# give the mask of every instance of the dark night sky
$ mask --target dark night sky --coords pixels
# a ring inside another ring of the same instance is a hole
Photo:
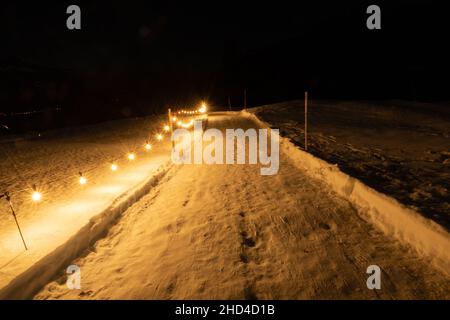
[[[212,1],[205,3],[186,1],[182,5],[171,2],[157,4],[151,1],[4,1],[0,6],[0,28],[2,43],[0,58],[0,102],[4,111],[58,106],[78,112],[96,112],[101,115],[106,110],[113,110],[117,116],[137,115],[164,108],[170,104],[181,105],[205,98],[218,105],[226,105],[228,95],[236,107],[242,106],[242,90],[247,87],[250,105],[300,98],[306,88],[315,96],[325,98],[370,99],[396,98],[426,100],[448,100],[448,31],[446,11],[439,6],[443,2],[423,1],[374,1],[382,8],[382,30],[370,31],[365,28],[367,1],[317,1],[288,3],[272,2],[265,4],[254,2],[248,4]],[[82,9],[82,31],[66,30],[66,7],[77,3]]]

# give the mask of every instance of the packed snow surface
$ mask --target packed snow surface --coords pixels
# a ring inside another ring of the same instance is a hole
[[[95,242],[84,254],[69,263],[79,265],[81,272],[81,290],[69,290],[66,285],[65,268],[61,268],[57,276],[33,297],[37,299],[307,299],[350,298],[375,299],[450,298],[450,279],[447,275],[434,268],[430,260],[396,239],[387,235],[361,216],[352,204],[332,190],[325,182],[314,178],[295,164],[284,150],[280,155],[280,169],[278,175],[260,176],[260,165],[173,165],[150,191],[125,211],[103,238]],[[221,129],[230,128],[254,128],[259,125],[246,116],[229,113],[210,115],[208,127]],[[382,290],[368,290],[366,269],[371,265],[378,265],[382,270]]]
[[[308,136],[309,143],[308,152],[332,164],[337,164],[342,171],[359,179],[371,187],[394,198],[450,230],[450,109],[448,104],[437,104],[402,101],[339,101],[311,100],[308,106]],[[272,126],[280,129],[281,135],[286,137],[299,146],[304,148],[304,101],[290,101],[250,109],[250,111]]]
[[[91,219],[116,203],[129,192],[150,178],[162,165],[170,160],[170,145],[167,134],[165,141],[155,142],[154,135],[161,131],[165,118],[161,116],[138,119],[130,119],[77,128],[60,129],[34,136],[26,136],[4,137],[0,142],[0,155],[2,160],[0,167],[0,192],[9,191],[28,250],[25,250],[7,202],[1,198],[0,206],[0,290],[18,276],[36,264],[66,242],[88,223]],[[31,200],[33,183],[42,194],[42,200],[36,203]],[[84,186],[79,184],[79,171],[88,180]],[[144,145],[147,140],[153,142],[153,148],[149,151],[145,150]],[[126,155],[130,152],[136,152],[135,161],[129,161]],[[113,162],[117,164],[118,170],[112,172],[111,167]]]

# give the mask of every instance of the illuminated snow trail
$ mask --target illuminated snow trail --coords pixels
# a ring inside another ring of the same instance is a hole
[[[324,182],[312,179],[281,153],[279,174],[271,176],[260,176],[259,165],[191,165],[173,166],[158,185],[125,212],[116,225],[83,256],[71,262],[81,268],[81,290],[67,290],[64,276],[49,284],[34,298],[41,299],[260,299],[359,298],[363,299],[384,298],[449,298],[450,286],[448,277],[435,270],[425,258],[419,256],[412,250],[389,237],[361,218],[349,202],[336,195]],[[222,129],[255,127],[255,123],[238,115],[227,114],[210,116],[208,126]],[[374,264],[380,266],[383,272],[381,290],[369,290],[366,285],[367,267]]]
[[[2,167],[1,183],[9,188],[23,234],[29,250],[25,251],[12,216],[5,205],[6,201],[1,201],[0,242],[0,292],[8,283],[65,243],[93,218],[115,203],[125,193],[136,188],[154,175],[158,168],[170,160],[170,144],[168,140],[157,143],[151,152],[146,152],[143,144],[146,138],[158,129],[162,121],[155,117],[151,118],[124,120],[76,129],[63,129],[63,135],[57,131],[41,141],[15,141],[12,149],[6,142],[1,145],[1,151],[9,155]],[[40,182],[41,198],[39,202],[33,202],[30,194],[19,190],[28,184],[28,180]],[[126,152],[142,144],[142,150],[138,150],[135,161],[126,160]],[[123,158],[114,162],[115,170],[112,170],[111,158]],[[83,176],[77,176],[79,172],[83,172]],[[82,177],[84,184],[80,184]]]

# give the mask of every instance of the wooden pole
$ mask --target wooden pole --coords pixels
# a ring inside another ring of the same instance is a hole
[[[247,105],[247,98],[246,89],[244,89],[244,109],[246,109]]]
[[[169,124],[171,137],[172,146],[172,150],[174,147],[174,141],[172,140],[173,134],[173,124],[172,117],[171,108],[169,108],[168,111]]]
[[[27,246],[24,239],[22,232],[20,227],[16,216],[15,211],[12,204],[11,199],[8,192],[5,192],[0,198],[2,197],[6,197],[5,198],[8,202],[13,216],[16,224],[18,228],[19,233],[23,242],[26,251],[27,250],[28,250]]]
[[[305,135],[305,149],[307,152],[308,146],[308,142],[307,138],[308,132],[307,133],[308,127],[308,116],[307,118],[308,112],[308,93],[309,92],[305,91],[305,125],[304,129]]]

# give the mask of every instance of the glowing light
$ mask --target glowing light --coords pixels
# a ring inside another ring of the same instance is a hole
[[[135,160],[135,154],[133,153],[129,153],[128,155],[128,159],[131,161]]]
[[[151,150],[152,147],[150,143],[149,145],[148,141],[145,145],[145,149],[148,151]]]
[[[162,133],[161,135],[160,133],[156,135],[157,140],[160,141],[163,139]]]
[[[207,106],[206,105],[203,101],[202,104],[200,108],[199,107],[198,112],[203,113],[205,113],[207,109]]]
[[[80,175],[79,181],[80,185],[85,185],[87,183],[87,179],[83,176],[81,172],[79,173]]]
[[[177,124],[178,126],[182,126],[182,121],[178,121]]]
[[[172,121],[177,121],[177,117],[175,115],[172,119]]]
[[[111,170],[113,171],[117,171],[118,169],[117,163],[116,165],[114,162],[111,166]]]
[[[189,128],[194,124],[194,120],[191,119],[188,123],[181,123],[180,126],[184,128]]]
[[[32,193],[32,197],[31,197],[33,201],[37,202],[41,200],[42,196],[41,193],[36,190]]]
[[[164,125],[163,129],[164,129],[165,132],[168,132],[170,130],[170,126],[168,125]]]

